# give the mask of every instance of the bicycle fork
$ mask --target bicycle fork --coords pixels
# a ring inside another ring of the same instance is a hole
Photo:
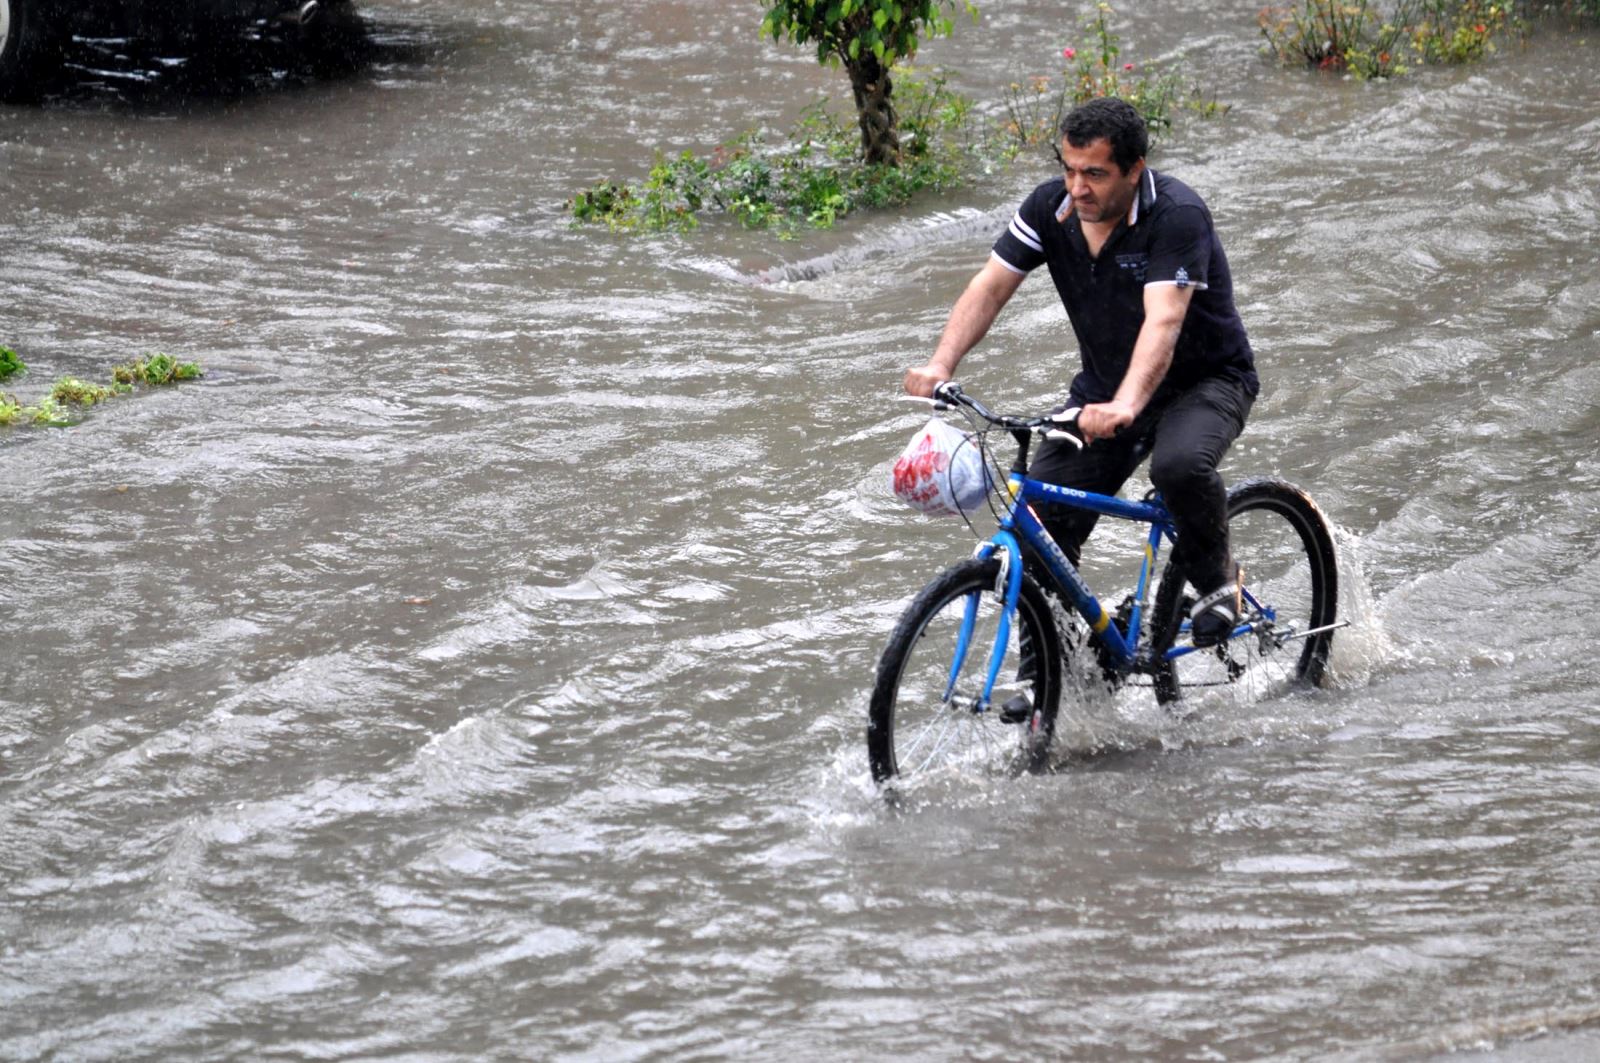
[[[1020,547],[1014,535],[1002,529],[977,549],[975,557],[985,560],[999,552],[1000,567],[995,590],[1001,594],[1002,602],[994,643],[991,648],[983,685],[970,707],[974,714],[989,711],[993,690],[1002,667],[1020,592],[1023,568]],[[957,681],[971,650],[982,594],[975,593],[968,596],[943,699],[948,705],[954,697]]]

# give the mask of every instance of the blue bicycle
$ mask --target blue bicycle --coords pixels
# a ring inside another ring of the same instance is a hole
[[[1197,597],[1176,564],[1168,561],[1158,581],[1153,578],[1163,542],[1177,542],[1170,515],[1155,491],[1139,502],[1058,487],[1026,477],[1028,453],[1035,434],[1077,431],[1054,416],[997,416],[951,381],[935,391],[935,409],[965,411],[977,430],[971,436],[988,466],[999,470],[987,438],[991,428],[1011,434],[1019,451],[993,501],[999,529],[968,559],[942,572],[916,596],[897,624],[880,659],[870,704],[867,744],[873,778],[880,782],[941,770],[1009,761],[1031,771],[1046,767],[1068,667],[1088,665],[1115,686],[1131,680],[1150,684],[1161,704],[1174,703],[1195,687],[1241,686],[1251,698],[1321,683],[1337,622],[1337,556],[1327,523],[1309,495],[1281,479],[1251,479],[1232,486],[1228,499],[1230,545],[1244,573],[1242,614],[1232,633],[1221,643],[1199,649],[1189,636],[1189,612]],[[1042,525],[1032,506],[1036,503],[1063,504],[1150,525],[1136,586],[1113,613],[1108,612]],[[1068,608],[1085,621],[1086,632],[1072,621]]]

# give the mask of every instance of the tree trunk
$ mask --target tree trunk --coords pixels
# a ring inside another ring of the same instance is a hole
[[[854,60],[846,60],[845,64],[851,80],[861,133],[861,149],[866,164],[898,166],[900,159],[900,148],[897,128],[898,120],[892,101],[892,85],[888,69],[872,53],[866,53]]]

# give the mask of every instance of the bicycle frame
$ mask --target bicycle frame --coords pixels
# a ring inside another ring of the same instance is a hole
[[[973,710],[987,711],[1002,666],[1021,587],[1022,543],[1026,542],[1082,617],[1087,621],[1117,669],[1131,671],[1146,670],[1151,662],[1141,660],[1139,632],[1163,538],[1176,542],[1170,514],[1156,494],[1151,501],[1132,502],[1111,496],[1063,487],[1031,479],[1013,469],[1006,484],[1010,502],[995,534],[975,552],[983,560],[1000,553],[1005,584],[1004,606],[988,662],[984,686]],[[1056,503],[1150,525],[1125,632],[1112,623],[1111,616],[1045,528],[1032,507],[1032,503]],[[953,697],[955,683],[969,651],[978,609],[977,595],[967,602],[944,699]],[[1166,662],[1196,651],[1192,645],[1168,649],[1161,657]],[[1265,619],[1272,620],[1274,611],[1256,602],[1246,591],[1247,602]],[[1230,634],[1229,639],[1255,630],[1256,624],[1244,621]]]
[[[1051,484],[1027,477],[1028,455],[1035,431],[1047,429],[1046,436],[1059,432],[1087,445],[1072,419],[998,417],[952,382],[938,386],[933,402],[936,410],[960,404],[1010,434],[1019,446],[1008,475],[1004,511],[995,534],[974,553],[981,560],[1000,555],[1003,602],[983,686],[972,707],[975,712],[987,711],[1003,662],[1021,591],[1024,543],[1040,559],[1057,587],[1089,624],[1109,664],[1121,672],[1155,672],[1158,666],[1199,650],[1192,645],[1169,647],[1156,662],[1140,653],[1139,634],[1162,539],[1177,542],[1171,515],[1157,492],[1138,502]],[[1124,627],[1119,628],[1042,524],[1032,504],[1053,503],[1150,525],[1138,580]],[[948,704],[972,647],[980,596],[974,593],[966,603],[943,699]],[[1268,638],[1276,622],[1276,610],[1257,600],[1247,587],[1241,592],[1248,620],[1242,618],[1223,642],[1257,632]],[[1284,640],[1319,633],[1315,631],[1285,634]],[[1058,427],[1065,422],[1073,425],[1069,432]]]
[[[1004,607],[990,654],[983,690],[974,709],[987,710],[1000,672],[1021,587],[1023,541],[1043,562],[1060,589],[1066,592],[1073,607],[1085,618],[1119,668],[1132,669],[1137,658],[1140,622],[1162,537],[1172,537],[1171,517],[1160,502],[1130,502],[1116,497],[1062,487],[1035,480],[1013,470],[1006,485],[1010,502],[995,534],[978,548],[976,556],[986,558],[1002,553],[1002,575],[1005,580]],[[1031,508],[1037,502],[1060,503],[1106,515],[1151,524],[1126,635],[1111,623],[1111,617]],[[976,596],[967,603],[945,698],[953,696],[955,682],[969,650],[978,606]]]

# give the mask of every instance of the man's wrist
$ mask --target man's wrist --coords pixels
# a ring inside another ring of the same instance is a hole
[[[1146,403],[1141,400],[1127,398],[1120,396],[1114,396],[1109,405],[1130,418],[1136,418]]]

